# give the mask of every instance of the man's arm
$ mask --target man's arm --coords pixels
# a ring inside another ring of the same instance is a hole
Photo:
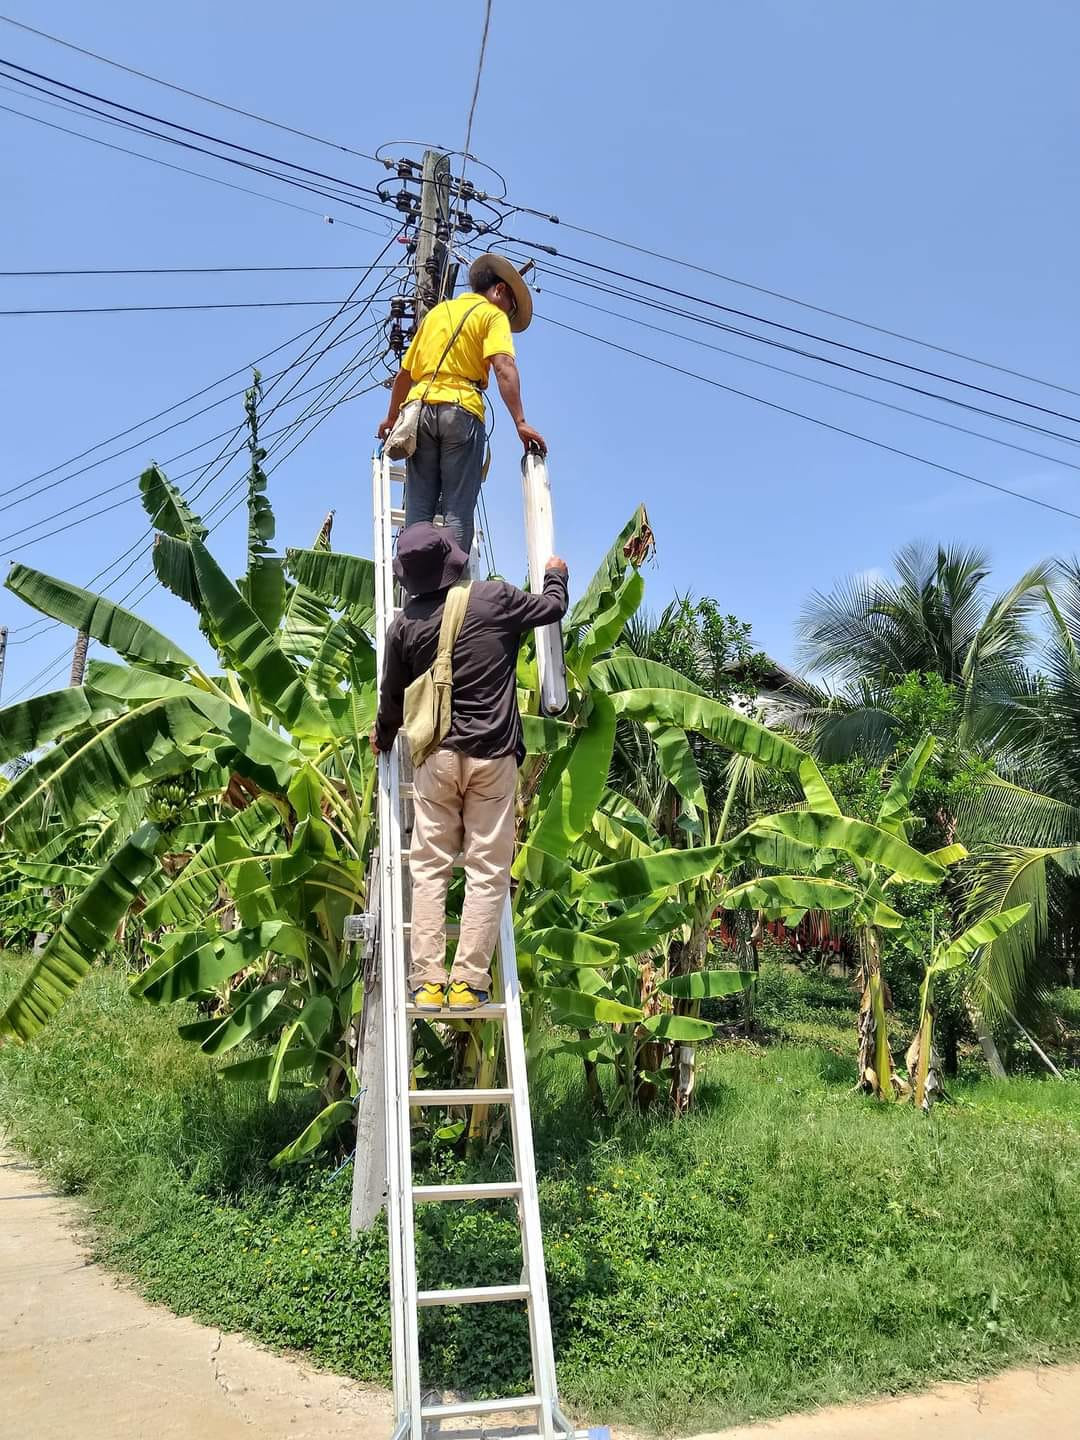
[[[540,433],[526,423],[522,404],[519,374],[515,358],[508,354],[495,354],[491,361],[500,393],[526,450],[534,443],[544,455],[547,451],[546,443]]]
[[[377,433],[379,440],[385,440],[389,434],[397,420],[398,414],[413,383],[412,375],[403,367],[399,371],[394,381],[390,396],[386,418],[382,421],[378,429]]]
[[[568,570],[564,561],[554,556],[547,561],[542,594],[533,594],[523,591],[508,583],[504,586],[507,616],[516,631],[523,632],[561,620],[568,610]]]
[[[371,733],[372,748],[378,752],[388,752],[392,747],[403,720],[404,690],[413,677],[409,673],[403,657],[398,630],[395,624],[388,634],[385,660],[376,721]]]

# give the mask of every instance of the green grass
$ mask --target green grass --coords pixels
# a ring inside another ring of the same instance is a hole
[[[703,1057],[697,1110],[684,1122],[633,1120],[600,1132],[588,1122],[578,1075],[569,1063],[543,1063],[532,1078],[543,1213],[561,1389],[571,1406],[592,1417],[672,1434],[989,1371],[1018,1361],[1062,1359],[1080,1350],[1080,1085],[1032,1079],[1005,1082],[965,1079],[928,1120],[907,1109],[883,1107],[852,1093],[850,993],[842,981],[809,979],[780,969],[764,973],[759,1015],[772,1043],[711,1047]],[[302,1100],[268,1111],[257,1093],[220,1083],[200,1055],[174,1036],[175,1014],[128,1001],[121,978],[98,972],[32,1047],[0,1051],[0,1109],[12,1139],[60,1186],[84,1193],[96,1217],[100,1258],[133,1276],[145,1293],[186,1314],[292,1348],[363,1380],[386,1380],[389,1348],[383,1227],[354,1246],[347,1236],[350,1174],[319,1165],[283,1181],[266,1161],[304,1119]],[[526,1331],[515,1306],[425,1314],[425,1379],[483,1393],[506,1393],[525,1382]],[[510,1211],[496,1204],[426,1207],[417,1244],[422,1285],[514,1279],[518,1240]],[[472,1176],[504,1173],[509,1157],[500,1146]],[[0,956],[0,997],[13,986],[19,963]],[[430,1167],[457,1176],[465,1167],[443,1154]]]

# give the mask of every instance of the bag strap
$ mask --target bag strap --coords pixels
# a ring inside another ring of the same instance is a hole
[[[457,584],[447,592],[438,640],[437,659],[442,658],[451,659],[453,649],[463,624],[471,589],[471,581],[463,585]]]
[[[441,368],[458,337],[467,319],[481,305],[487,302],[482,297],[477,303],[465,311],[450,337],[428,382],[421,400],[421,405],[426,402],[427,396],[438,375]]]

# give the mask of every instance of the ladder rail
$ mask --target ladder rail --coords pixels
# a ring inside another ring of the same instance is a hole
[[[387,1203],[392,1296],[404,1296],[406,1303],[391,1305],[394,1404],[397,1417],[405,1421],[408,1440],[421,1440],[419,1409],[411,1397],[419,1395],[418,1331],[415,1301],[416,1279],[411,1197],[411,1158],[407,1103],[403,1092],[408,1082],[408,1039],[404,1009],[404,969],[400,849],[400,802],[398,794],[398,757],[396,749],[378,759],[378,811],[380,842],[380,888],[383,1025],[386,1066],[386,1149],[388,1190]],[[392,549],[389,463],[384,457],[373,460],[373,492],[376,538],[376,651],[378,674],[383,673],[388,625],[393,613],[393,579],[389,559]]]
[[[511,1119],[516,1174],[522,1188],[519,1206],[523,1260],[532,1300],[528,1308],[535,1392],[541,1400],[539,1416],[542,1440],[555,1440],[556,1382],[534,1153],[516,953],[512,911],[509,896],[504,903],[497,945],[505,1011],[504,1034],[504,1058],[511,1095]]]

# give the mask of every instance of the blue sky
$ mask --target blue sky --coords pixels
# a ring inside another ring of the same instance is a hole
[[[1079,12],[1053,0],[866,5],[865,0],[674,6],[496,2],[471,149],[502,171],[517,202],[826,307],[1080,390],[1075,353]],[[581,585],[636,502],[646,502],[660,547],[646,595],[656,609],[677,589],[710,594],[753,625],[757,642],[784,661],[794,656],[794,621],[807,594],[853,571],[888,568],[890,552],[909,539],[955,539],[989,548],[1002,587],[1037,558],[1077,550],[1079,524],[622,354],[538,320],[519,345],[527,416],[549,439],[559,547]],[[162,77],[365,151],[402,137],[461,147],[483,12],[480,0],[445,6],[190,4],[177,7],[39,0],[16,17]],[[0,269],[246,265],[366,265],[391,233],[387,222],[3,92],[1,103],[369,227],[370,235],[107,150],[0,111],[5,209]],[[303,308],[151,314],[0,317],[6,337],[0,487],[4,491],[188,395],[333,312]],[[860,402],[583,308],[554,290],[627,312],[633,309],[545,275],[542,255],[538,312],[946,465],[1078,511],[1076,471]],[[181,426],[115,459],[0,513],[0,555],[82,582],[139,540],[146,519],[135,500],[54,535],[47,533],[127,494],[123,484],[151,457],[163,461],[239,419],[239,400]],[[521,215],[506,230],[586,259],[1079,416],[1080,398],[970,365]],[[280,544],[308,544],[328,508],[336,508],[335,546],[370,554],[369,454],[382,392],[341,407],[271,478]],[[162,116],[370,185],[377,167],[220,112],[0,24],[0,56]],[[0,308],[341,298],[358,276],[326,274],[0,280]],[[1073,447],[654,314],[653,321],[1079,462]],[[496,562],[511,577],[524,571],[517,439],[500,413],[487,492]],[[35,689],[66,679],[65,633],[25,629],[34,615],[0,591],[0,623],[11,626],[5,699],[53,662]],[[194,630],[184,606],[157,588],[138,608],[181,640]],[[246,530],[241,508],[212,537],[230,569],[239,571]],[[1072,433],[1072,425],[967,393],[974,401]],[[238,461],[206,495],[214,500],[244,469]],[[147,569],[141,562],[110,593],[119,596]]]

